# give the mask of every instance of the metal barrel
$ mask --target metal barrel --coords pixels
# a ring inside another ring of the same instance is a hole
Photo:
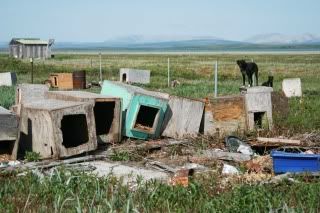
[[[73,74],[73,88],[76,89],[85,89],[86,87],[86,71],[82,70],[80,71],[74,71]]]

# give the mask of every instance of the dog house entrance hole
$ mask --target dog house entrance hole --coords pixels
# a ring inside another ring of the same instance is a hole
[[[155,130],[159,114],[159,110],[158,108],[141,105],[140,106],[136,119],[134,126],[134,128],[140,130],[148,132],[152,132]]]
[[[14,145],[15,141],[1,141],[0,144],[0,155],[12,155]]]
[[[88,128],[87,124],[86,115],[84,114],[77,114],[73,115],[64,115],[61,121],[61,128],[63,139],[62,145],[66,147],[66,148],[75,147],[84,144],[89,141],[88,140]]]
[[[95,106],[94,107],[94,113],[96,125],[96,133],[97,135],[101,135],[108,134],[112,125],[114,117],[115,103],[116,102],[96,102]]]
[[[53,76],[54,80],[54,86],[58,86],[57,79],[56,75],[54,78]]]
[[[122,75],[122,82],[126,82],[127,80],[127,75],[128,74],[124,73]]]
[[[260,129],[263,128],[267,127],[267,123],[266,112],[255,112],[254,115],[254,121],[255,127]]]

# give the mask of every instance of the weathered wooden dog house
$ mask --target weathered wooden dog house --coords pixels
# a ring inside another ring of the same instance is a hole
[[[54,73],[50,75],[49,79],[51,86],[51,87],[61,89],[73,89],[73,77],[72,73]]]
[[[231,134],[237,132],[244,132],[245,130],[266,129],[272,129],[273,125],[272,112],[273,105],[272,104],[271,94],[273,90],[271,87],[258,86],[242,89],[241,95],[231,96],[225,96],[211,99],[206,103],[204,116],[203,117],[202,132],[209,135],[220,134]]]
[[[66,101],[83,102],[89,102],[94,104],[94,108],[93,108],[95,120],[96,128],[96,133],[98,142],[106,142],[115,143],[121,141],[121,114],[122,116],[121,107],[121,99],[116,97],[107,96],[98,94],[81,91],[51,91],[46,93],[46,98],[50,99],[54,99]]]
[[[62,158],[71,156],[94,150],[96,149],[97,145],[96,133],[93,108],[93,103],[71,102],[56,100],[45,99],[23,104],[21,111],[19,142],[18,154],[23,155],[27,151],[31,151],[40,153],[42,159],[49,158]]]
[[[52,88],[56,88],[62,90],[81,89],[86,89],[86,71],[82,70],[80,71],[75,71],[71,73],[52,73],[49,77],[48,83],[49,83]]]
[[[3,155],[7,155],[11,159],[15,159],[16,157],[16,147],[17,149],[16,142],[18,130],[18,121],[17,116],[8,110],[0,106],[0,156]]]
[[[122,108],[123,125],[122,126],[122,134],[128,137],[132,137],[141,139],[156,138],[160,136],[160,132],[165,113],[167,108],[169,95],[160,93],[147,91],[141,88],[133,86],[118,82],[104,81],[101,92],[100,94],[120,97],[123,101]]]

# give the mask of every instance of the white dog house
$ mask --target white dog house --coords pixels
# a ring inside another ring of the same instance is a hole
[[[150,70],[141,70],[125,68],[121,68],[120,71],[120,81],[124,83],[134,83],[149,84],[150,82]]]
[[[282,89],[286,96],[287,97],[301,97],[302,95],[301,82],[300,78],[292,78],[288,79],[284,79],[282,83]]]
[[[247,126],[249,130],[258,129],[269,129],[271,130],[273,126],[272,111],[272,107],[271,94],[273,90],[274,89],[270,87],[259,86],[255,87],[247,88],[247,89],[244,95],[245,95],[245,105],[247,113]]]
[[[5,73],[0,73],[0,86],[10,86],[15,85],[17,81],[17,77],[15,72],[3,72]]]

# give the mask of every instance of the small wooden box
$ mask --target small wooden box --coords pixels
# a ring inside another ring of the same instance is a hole
[[[73,77],[72,73],[53,73],[55,74],[51,74],[49,79],[51,82],[51,86],[54,88],[62,89],[64,90],[73,89]]]

